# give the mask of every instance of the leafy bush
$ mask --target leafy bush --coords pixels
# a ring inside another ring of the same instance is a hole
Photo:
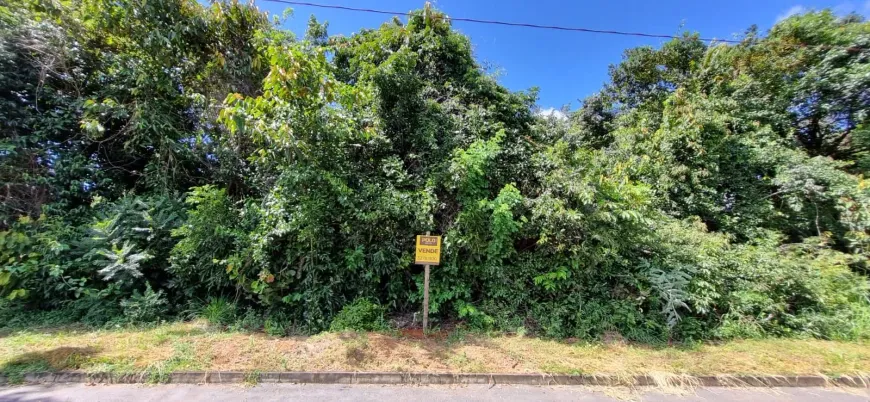
[[[384,318],[384,309],[379,305],[365,298],[360,298],[345,306],[341,310],[333,319],[329,329],[333,331],[354,330],[359,331],[376,331],[386,329],[387,325]]]
[[[245,241],[246,233],[237,229],[238,215],[225,191],[210,186],[192,188],[185,202],[190,208],[187,221],[180,227],[172,231],[172,235],[178,240],[171,252],[169,271],[173,274],[173,282],[189,297],[196,295],[206,295],[223,290],[232,286],[231,276],[227,274],[239,268],[237,259],[233,255],[239,242]]]
[[[108,302],[106,298],[96,295],[87,295],[66,303],[60,307],[48,310],[38,309],[16,301],[12,302],[0,303],[0,328],[13,329],[20,329],[63,326],[69,325],[99,328],[125,322],[123,312],[118,302]]]
[[[206,6],[194,0],[46,2],[12,0],[0,9],[0,297],[13,303],[7,325],[25,325],[27,313],[44,323],[85,322],[92,325],[158,320],[207,299],[199,314],[215,326],[272,333],[384,328],[384,314],[414,315],[422,303],[423,271],[413,263],[414,235],[429,231],[443,235],[443,259],[431,281],[431,320],[461,320],[478,329],[526,330],[537,335],[594,339],[614,336],[645,342],[718,338],[786,336],[852,339],[868,337],[870,242],[870,123],[866,52],[843,50],[867,48],[868,21],[821,10],[782,20],[764,36],[750,29],[741,43],[710,45],[691,33],[654,47],[628,49],[601,91],[561,118],[540,113],[536,91],[510,92],[478,65],[468,38],[452,29],[450,19],[433,8],[411,12],[407,19],[345,37],[328,37],[325,26],[313,19],[301,40],[249,4],[225,1]]]
[[[167,311],[168,303],[162,290],[155,292],[152,288],[150,284],[146,284],[146,288],[144,292],[134,291],[133,295],[120,303],[123,310],[124,317],[131,323],[145,323],[154,322],[165,316]]]
[[[220,297],[209,300],[207,304],[202,308],[199,314],[199,317],[204,319],[212,325],[217,326],[227,326],[236,320],[237,308],[235,304],[230,302],[224,298]]]
[[[107,296],[104,291],[102,294],[90,294],[69,303],[67,307],[61,309],[60,311],[64,311],[73,322],[84,324],[90,326],[99,327],[126,322],[124,312],[116,296]]]
[[[229,327],[234,330],[248,331],[250,332],[263,330],[265,323],[263,313],[256,309],[249,308]]]
[[[284,336],[289,335],[292,328],[292,323],[283,313],[277,312],[269,315],[264,322],[263,325],[264,332],[268,335],[273,336]]]

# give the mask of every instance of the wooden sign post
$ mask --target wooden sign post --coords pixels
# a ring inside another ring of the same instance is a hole
[[[416,241],[415,263],[424,265],[424,290],[423,313],[423,326],[424,332],[427,328],[428,324],[429,296],[429,287],[430,265],[440,265],[441,236],[430,236],[428,231],[425,235],[417,235]]]
[[[429,283],[430,265],[424,265],[424,294],[423,317],[423,326],[424,334],[428,327],[428,319],[429,297]]]

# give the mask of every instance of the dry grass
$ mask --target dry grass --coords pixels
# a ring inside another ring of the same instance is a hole
[[[870,373],[870,343],[780,339],[735,341],[716,345],[710,344],[687,348],[656,348],[625,344],[569,344],[558,341],[519,337],[472,335],[419,339],[384,334],[326,333],[309,337],[274,338],[261,334],[213,332],[202,322],[168,324],[149,329],[23,331],[0,337],[0,371],[49,369],[121,372],[156,372],[160,374],[177,370],[290,371],[394,371],[604,374],[623,375],[647,374],[659,380],[662,386],[684,386],[686,375],[794,375],[799,374],[852,375]]]

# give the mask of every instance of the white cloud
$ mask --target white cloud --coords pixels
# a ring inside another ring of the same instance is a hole
[[[786,11],[778,16],[776,20],[777,23],[785,19],[794,15],[803,13],[807,11],[807,8],[801,5],[795,5],[790,8]]]
[[[566,113],[560,110],[552,107],[545,109],[539,109],[537,112],[538,116],[553,117],[560,120],[566,120],[568,117]]]
[[[866,16],[870,16],[870,0],[866,0],[862,3],[857,4],[852,1],[845,1],[834,6],[826,8],[830,8],[836,16],[845,16],[853,12],[863,14]],[[795,5],[779,15],[777,17],[776,21],[777,23],[793,15],[809,12],[814,10],[801,5]]]

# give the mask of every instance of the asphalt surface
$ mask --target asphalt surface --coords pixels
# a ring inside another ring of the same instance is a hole
[[[0,401],[44,401],[48,402],[73,401],[131,401],[189,402],[318,400],[323,401],[412,401],[416,402],[433,401],[574,401],[595,402],[635,400],[654,402],[687,401],[735,401],[746,402],[789,401],[870,402],[870,389],[779,388],[775,389],[751,388],[736,389],[724,388],[703,388],[690,391],[672,392],[650,389],[638,391],[618,388],[544,387],[511,385],[489,386],[412,386],[263,384],[251,387],[236,385],[96,385],[72,384],[45,384],[10,387],[0,387]]]

